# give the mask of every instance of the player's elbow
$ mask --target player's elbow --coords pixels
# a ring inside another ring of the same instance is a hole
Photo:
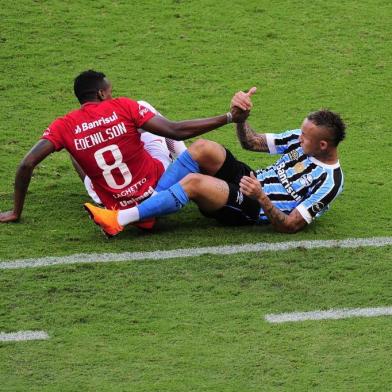
[[[29,172],[33,171],[36,165],[36,163],[35,158],[30,155],[25,156],[23,159],[20,163],[18,169],[18,171],[25,172]]]
[[[300,227],[296,225],[289,225],[287,228],[287,229],[286,233],[290,234],[294,234],[300,231],[301,231],[302,227]]]
[[[182,133],[184,131],[181,122],[169,121],[167,121],[166,128],[166,134],[172,139],[177,141],[186,139],[186,135]]]
[[[19,165],[18,170],[23,171],[29,171],[33,170],[35,166],[34,162],[30,160],[24,160],[26,159],[22,160],[20,164]]]
[[[179,130],[173,132],[171,137],[170,138],[176,141],[182,141],[188,139],[186,138],[190,138],[185,134],[181,134],[181,131]]]
[[[292,219],[287,219],[284,223],[279,225],[275,225],[275,229],[279,232],[285,233],[288,234],[294,234],[300,231],[306,226],[306,222]]]
[[[295,234],[298,230],[294,227],[290,225],[273,225],[275,230],[276,231],[280,233],[291,234]]]
[[[300,231],[305,227],[306,223],[304,222],[293,221],[289,221],[287,224],[286,229],[287,230],[286,233],[290,234],[294,234]]]

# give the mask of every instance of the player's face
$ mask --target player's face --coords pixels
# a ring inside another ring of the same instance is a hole
[[[322,152],[325,142],[323,141],[324,137],[324,130],[320,127],[316,125],[311,121],[306,118],[303,122],[301,128],[302,132],[300,136],[300,143],[303,150],[305,154],[313,156],[317,156]]]

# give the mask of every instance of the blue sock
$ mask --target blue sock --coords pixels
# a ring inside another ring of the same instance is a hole
[[[166,190],[173,185],[177,183],[189,173],[199,173],[200,169],[198,164],[192,157],[188,151],[186,150],[178,157],[176,161],[171,164],[159,180],[157,185],[155,189],[158,192]]]
[[[167,214],[173,213],[177,211],[189,202],[189,199],[182,186],[178,183],[169,188],[168,190],[162,191],[151,197],[146,200],[137,206],[139,213],[140,220],[148,219],[149,218]]]

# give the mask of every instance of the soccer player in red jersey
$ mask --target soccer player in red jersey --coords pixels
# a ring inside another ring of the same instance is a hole
[[[90,70],[82,73],[74,80],[74,92],[82,107],[54,120],[45,131],[42,137],[21,161],[16,173],[13,210],[0,213],[0,223],[18,221],[21,216],[27,191],[34,168],[49,155],[64,148],[70,153],[93,183],[96,192],[107,209],[119,209],[131,207],[151,195],[156,184],[164,170],[162,163],[152,157],[144,150],[138,129],[142,128],[151,133],[176,140],[183,140],[200,135],[232,122],[243,122],[250,112],[233,109],[229,112],[215,117],[195,120],[188,120],[175,122],[154,114],[147,108],[128,98],[112,98],[112,85],[103,73]]]
[[[141,135],[141,141],[143,142],[144,148],[152,157],[161,162],[165,171],[170,165],[174,159],[187,149],[185,143],[180,140],[175,140],[156,135],[139,128]],[[72,158],[73,165],[85,186],[87,192],[94,202],[101,205],[104,205],[95,191],[91,180],[84,172],[74,158]],[[156,115],[163,116],[152,105],[145,101],[138,101],[138,104],[147,108]],[[124,206],[130,203],[127,200],[127,202],[123,201]]]

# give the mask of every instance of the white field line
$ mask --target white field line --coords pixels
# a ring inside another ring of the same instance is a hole
[[[19,341],[40,340],[44,340],[49,339],[49,338],[48,334],[44,331],[17,331],[19,332],[8,333],[4,333],[0,332],[0,341],[4,342],[11,341]]]
[[[299,321],[313,320],[340,319],[356,317],[367,317],[390,316],[392,315],[392,307],[376,307],[372,308],[364,308],[342,309],[333,309],[325,311],[318,310],[307,312],[299,312],[275,314],[268,314],[264,317],[266,321],[272,323],[301,322]]]
[[[392,237],[373,237],[371,238],[352,238],[341,240],[311,240],[269,243],[263,242],[259,243],[196,248],[189,248],[164,251],[142,252],[104,253],[78,254],[67,256],[22,259],[16,260],[3,260],[0,264],[0,270],[44,267],[56,265],[60,265],[86,263],[95,263],[118,262],[145,260],[158,260],[199,256],[208,254],[217,255],[224,255],[255,252],[278,251],[284,251],[293,249],[340,248],[377,247],[392,245]]]

